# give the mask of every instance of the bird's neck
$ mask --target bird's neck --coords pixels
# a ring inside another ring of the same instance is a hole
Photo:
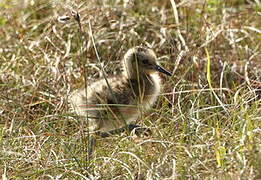
[[[151,76],[150,75],[145,73],[138,69],[133,67],[128,67],[127,69],[126,67],[123,73],[124,75],[125,76],[129,79],[141,79],[147,76]]]

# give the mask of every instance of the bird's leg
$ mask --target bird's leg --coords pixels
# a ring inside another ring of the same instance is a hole
[[[92,157],[96,143],[95,135],[91,134],[90,136],[89,134],[88,143],[88,161],[90,161]]]

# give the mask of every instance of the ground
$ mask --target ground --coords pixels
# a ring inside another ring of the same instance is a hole
[[[261,88],[261,63],[260,44],[261,40],[260,1],[242,0],[221,1],[217,0],[151,0],[131,1],[110,0],[98,1],[92,0],[86,1],[76,0],[72,1],[30,0],[23,1],[4,0],[0,2],[0,164],[0,173],[3,179],[152,179],[261,179],[261,108],[260,104]],[[139,118],[138,124],[151,129],[151,134],[137,135],[126,132],[116,134],[106,138],[96,137],[96,145],[92,157],[88,158],[88,134],[85,121],[77,119],[71,112],[67,100],[68,96],[73,90],[102,77],[102,68],[107,75],[119,74],[121,70],[120,61],[126,50],[137,45],[143,45],[154,49],[163,67],[174,73],[172,77],[162,76],[163,82],[162,92],[152,109]]]

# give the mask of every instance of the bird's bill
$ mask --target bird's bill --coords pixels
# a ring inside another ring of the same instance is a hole
[[[169,76],[173,75],[172,74],[172,73],[166,70],[160,66],[158,65],[156,65],[155,70],[159,72],[163,73]]]

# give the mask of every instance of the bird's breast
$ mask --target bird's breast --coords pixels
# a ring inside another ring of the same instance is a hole
[[[145,110],[149,109],[156,100],[158,95],[159,95],[160,91],[161,80],[158,74],[157,73],[153,73],[155,74],[145,75],[140,77],[138,81],[137,79],[136,86],[137,87],[139,88],[135,90],[135,91],[138,96],[138,104],[142,106]]]

